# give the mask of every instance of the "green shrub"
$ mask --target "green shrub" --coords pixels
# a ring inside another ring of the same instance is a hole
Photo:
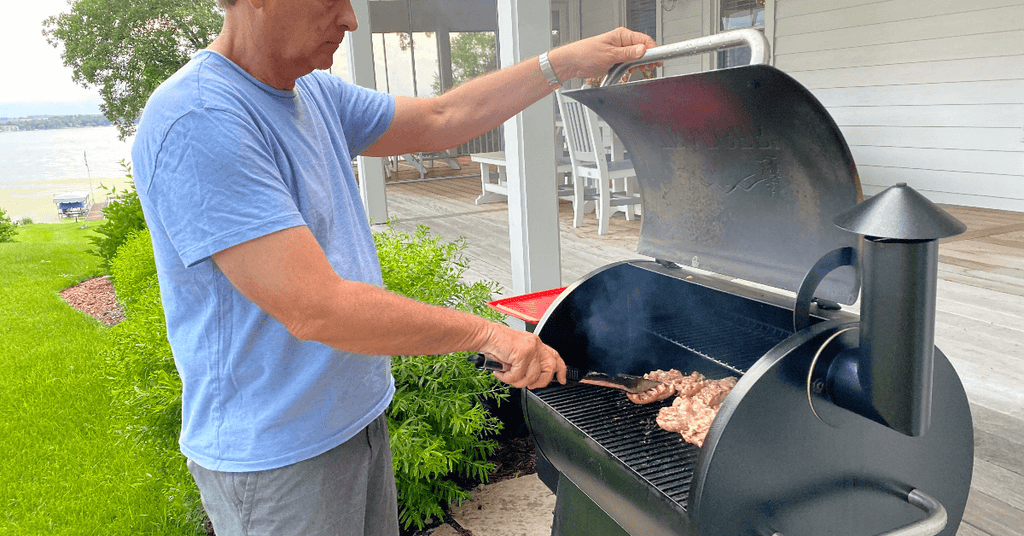
[[[120,246],[137,231],[145,229],[146,225],[140,201],[134,186],[119,195],[116,187],[109,188],[101,186],[109,195],[116,197],[103,210],[105,222],[95,230],[99,236],[94,236],[90,240],[96,248],[94,252],[100,257],[102,268],[109,270],[111,261]],[[122,160],[121,164],[128,178],[133,178],[131,163]]]
[[[111,390],[124,412],[129,431],[136,440],[150,443],[160,448],[175,444],[180,427],[180,385],[167,335],[153,253],[148,231],[143,231],[128,238],[111,261],[111,278],[120,302],[125,306],[125,319],[110,330],[110,343],[106,356],[107,375],[112,384]]]
[[[465,361],[466,353],[435,356],[395,356],[391,362],[397,392],[387,412],[402,525],[421,528],[433,517],[441,517],[445,506],[470,497],[457,481],[485,481],[494,465],[486,460],[498,445],[486,437],[499,431],[502,424],[485,410],[481,400],[506,400],[508,389],[490,374],[477,371]],[[128,437],[160,451],[166,463],[158,477],[166,482],[168,496],[181,506],[174,511],[191,524],[200,514],[197,492],[176,444],[180,429],[181,385],[167,340],[149,232],[145,230],[129,235],[110,262],[111,279],[126,310],[126,319],[110,330],[110,344],[105,357],[112,394],[122,414],[122,432]],[[481,283],[467,284],[461,281],[468,264],[462,254],[464,239],[442,244],[440,237],[431,237],[423,225],[411,236],[389,228],[374,235],[386,288],[424,302],[451,307],[497,320],[502,317],[486,305],[498,285]]]
[[[484,482],[494,467],[487,459],[498,445],[485,437],[499,432],[502,424],[487,412],[480,402],[485,399],[500,401],[508,398],[507,388],[487,373],[480,373],[466,362],[467,352],[435,356],[395,356],[391,362],[397,390],[388,415],[400,511],[399,516],[403,526],[421,528],[433,517],[441,518],[445,505],[468,498],[469,494],[457,484],[458,477]],[[387,230],[374,235],[386,289],[424,302],[446,306],[498,320],[501,316],[485,305],[498,288],[496,283],[465,283],[461,280],[468,262],[463,255],[464,239],[442,244],[440,237],[430,237],[428,228],[422,225],[411,235],[396,231],[390,222]]]
[[[34,223],[34,222],[31,218],[25,217],[17,222],[17,225],[21,226],[30,225]]]
[[[5,209],[0,208],[0,243],[12,241],[17,233],[16,224],[11,221],[11,220],[7,215]]]
[[[109,263],[111,276],[120,304],[127,312],[131,312],[135,305],[136,300],[143,298],[145,307],[150,305],[148,291],[152,288],[158,287],[154,252],[152,246],[150,233],[147,228],[140,231],[134,231],[126,239],[118,249],[117,253]]]
[[[167,338],[166,326],[160,296],[153,251],[148,229],[130,234],[110,261],[111,278],[119,300],[126,312],[125,319],[108,332],[108,344],[104,354],[105,372],[113,400],[117,433],[155,453],[162,465],[154,468],[154,477],[159,480],[170,505],[167,511],[170,525],[199,530],[203,515],[198,492],[185,464],[185,458],[179,451],[177,441],[181,425],[181,384]]]

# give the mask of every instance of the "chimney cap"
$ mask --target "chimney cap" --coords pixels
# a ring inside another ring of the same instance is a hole
[[[833,223],[844,230],[872,237],[905,240],[933,240],[958,235],[966,230],[967,226],[943,209],[906,184],[901,182],[858,204],[834,218]]]

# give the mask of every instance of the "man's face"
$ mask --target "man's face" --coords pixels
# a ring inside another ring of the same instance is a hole
[[[261,17],[259,21],[262,38],[261,46],[277,63],[306,74],[315,69],[327,69],[332,65],[334,52],[339,48],[346,31],[355,31],[357,23],[350,0],[262,0]]]

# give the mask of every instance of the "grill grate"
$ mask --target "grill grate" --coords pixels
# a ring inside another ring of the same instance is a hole
[[[657,404],[637,405],[629,401],[621,391],[582,384],[570,384],[533,391],[535,395],[652,485],[685,509],[699,448],[682,440],[679,434],[666,431],[658,427],[655,418],[660,408],[671,404],[672,398]]]
[[[769,350],[791,335],[791,332],[750,318],[724,312],[714,315],[706,315],[680,316],[668,321],[660,322],[646,331],[658,337],[691,351],[736,373],[741,375]]]
[[[679,434],[663,430],[655,423],[659,408],[670,405],[674,397],[656,404],[636,405],[629,401],[621,391],[582,384],[570,384],[533,391],[538,398],[600,445],[611,454],[685,510],[700,448],[682,440]],[[791,332],[748,317],[722,312],[712,315],[702,315],[695,311],[652,325],[644,331],[686,349],[720,365],[740,376],[769,350],[790,336]]]

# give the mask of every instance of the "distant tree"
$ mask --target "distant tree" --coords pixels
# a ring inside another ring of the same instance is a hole
[[[0,242],[11,242],[17,233],[16,225],[7,215],[6,210],[0,207]]]
[[[453,87],[468,80],[497,69],[497,58],[494,33],[484,32],[475,32],[473,33],[461,33],[451,41],[451,59],[452,65]],[[436,75],[433,87],[435,94],[440,94],[440,82]]]
[[[100,107],[103,115],[116,125],[122,140],[133,133],[136,121],[152,91],[162,82],[186,63],[196,51],[206,46],[220,32],[223,16],[213,0],[73,0],[70,12],[49,17],[43,21],[43,33],[50,44],[57,48],[63,47],[62,58],[65,65],[73,69],[73,80],[84,87],[99,87],[103,101]]]

